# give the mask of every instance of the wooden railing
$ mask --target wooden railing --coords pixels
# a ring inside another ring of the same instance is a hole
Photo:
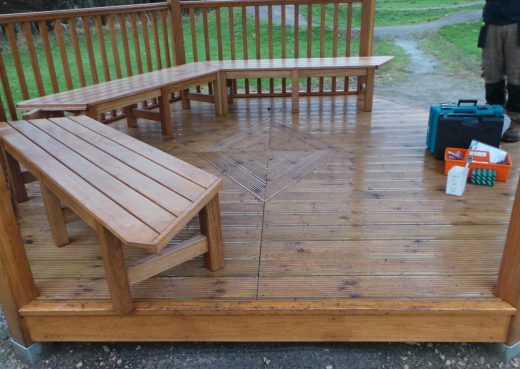
[[[8,15],[0,16],[2,51],[0,59],[1,80],[3,89],[3,95],[11,118],[17,117],[15,103],[29,98],[71,89],[123,77],[172,66],[173,62],[171,15],[169,2],[152,4],[109,7]]]
[[[371,55],[375,0],[227,0],[187,1],[172,0],[163,3],[0,15],[0,82],[2,86],[0,98],[0,120],[20,118],[15,103],[30,98],[194,61],[221,59],[278,58]],[[286,80],[237,81],[233,86],[235,97],[288,95]],[[305,94],[356,94],[359,84],[333,78],[319,78],[315,84],[309,77],[305,86]],[[107,119],[120,118],[122,113],[114,111],[107,114]],[[210,86],[196,88],[198,93],[213,92]],[[353,37],[354,29],[360,27],[359,38]],[[142,102],[150,108],[155,106],[153,101]]]

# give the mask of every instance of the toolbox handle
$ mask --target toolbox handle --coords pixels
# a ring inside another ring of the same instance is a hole
[[[483,118],[494,118],[497,116],[492,114],[481,115],[477,115],[466,112],[462,112],[464,113],[457,113],[445,114],[444,116],[450,117],[467,118],[471,118],[475,120],[480,120]]]
[[[476,99],[460,99],[458,102],[457,106],[461,106],[463,104],[474,104],[472,105],[477,106],[478,100]]]

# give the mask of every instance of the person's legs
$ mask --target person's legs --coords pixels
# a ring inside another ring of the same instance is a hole
[[[487,104],[495,104],[504,105],[506,102],[506,97],[505,70],[503,49],[502,26],[489,25],[486,38],[482,56],[482,75],[485,81],[486,95]]]
[[[508,98],[505,106],[507,113],[511,120],[511,125],[508,130],[509,134],[504,134],[503,141],[511,141],[515,142],[520,140],[520,45],[518,24],[511,24],[513,25],[504,26],[506,31],[506,35],[504,43],[504,53],[505,69],[507,80],[507,86]]]

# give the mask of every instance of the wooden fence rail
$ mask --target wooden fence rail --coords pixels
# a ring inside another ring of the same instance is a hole
[[[227,0],[187,1],[171,0],[161,3],[0,15],[0,73],[1,95],[0,119],[18,119],[16,103],[26,99],[89,85],[194,61],[225,59],[323,57],[330,56],[371,55],[375,0]],[[289,96],[287,80],[259,80],[234,81],[233,90],[235,97],[264,96]],[[319,95],[356,93],[359,85],[333,77],[305,81],[303,94]],[[120,119],[122,111],[107,112],[106,120]],[[205,87],[197,86],[195,93],[212,93],[212,85]],[[353,28],[360,26],[360,38],[353,38]],[[154,101],[145,101],[144,106],[155,107]]]

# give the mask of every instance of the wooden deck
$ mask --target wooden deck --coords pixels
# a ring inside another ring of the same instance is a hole
[[[226,267],[213,274],[205,269],[201,257],[132,287],[136,299],[207,300],[259,300],[424,299],[497,300],[493,295],[513,201],[517,170],[510,176],[514,179],[491,188],[470,186],[462,198],[445,196],[442,164],[425,151],[427,112],[376,98],[373,114],[355,110],[355,99],[313,98],[303,104],[299,114],[290,114],[290,99],[243,99],[235,101],[228,116],[215,117],[211,106],[200,105],[188,112],[174,108],[175,134],[174,140],[162,138],[159,124],[153,122],[141,124],[139,129],[128,129],[123,121],[113,126],[216,175],[224,177],[221,203]],[[51,238],[38,185],[33,183],[29,188],[30,201],[19,205],[18,216],[41,300],[109,300],[101,258],[94,231],[80,221],[68,225],[72,244],[63,248],[56,247]],[[513,162],[520,162],[519,146],[515,144],[504,146],[512,155]],[[181,233],[184,239],[198,232],[196,219]],[[145,253],[136,248],[126,252],[132,260],[141,258]]]

